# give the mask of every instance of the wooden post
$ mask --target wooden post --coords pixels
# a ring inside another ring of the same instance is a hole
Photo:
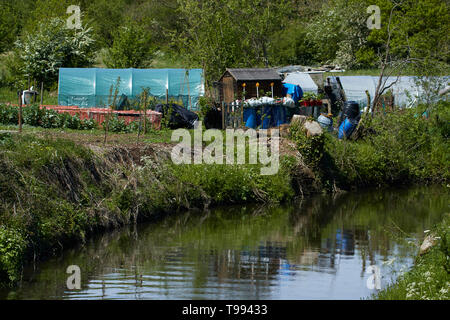
[[[243,123],[244,123],[243,120],[243,114],[244,104],[242,103],[240,103],[241,114],[240,121],[240,126],[238,126],[242,128],[244,126]]]
[[[166,104],[168,104],[168,88],[166,88]]]
[[[225,128],[225,104],[222,100],[222,107],[221,105],[222,109],[222,130],[226,129]]]
[[[226,126],[228,129],[229,123],[229,118],[230,110],[230,106],[227,102],[227,106],[226,119]]]
[[[19,93],[19,112],[18,117],[19,133],[23,132],[22,131],[22,94],[23,94],[21,90]]]
[[[147,106],[147,93],[148,92],[144,91],[144,136],[147,132],[147,120],[146,116]]]
[[[369,113],[371,108],[371,98],[370,94],[368,90],[365,91],[367,98],[367,111],[365,112]]]
[[[41,91],[40,102],[41,107],[43,103],[43,96],[44,84],[42,80],[41,85]]]

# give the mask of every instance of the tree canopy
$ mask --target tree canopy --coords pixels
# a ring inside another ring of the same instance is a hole
[[[3,0],[0,6],[0,55],[0,63],[5,64],[0,70],[0,83],[2,79],[2,70],[18,63],[10,63],[11,52],[19,48],[14,44],[34,41],[44,47],[45,40],[55,44],[56,38],[69,36],[67,32],[58,29],[54,38],[42,34],[41,25],[55,18],[66,21],[69,16],[65,9],[72,4],[80,6],[84,30],[90,29],[89,38],[93,40],[90,44],[85,59],[79,54],[77,65],[87,65],[79,61],[92,61],[98,67],[150,67],[154,65],[196,67],[205,68],[208,82],[217,80],[226,67],[258,67],[291,64],[314,65],[333,64],[352,69],[379,67],[390,34],[389,59],[407,59],[414,68],[424,69],[424,60],[428,64],[439,63],[441,72],[448,72],[449,58],[449,2],[438,0],[225,0],[100,0],[96,1],[78,0]],[[370,15],[367,11],[368,5],[378,5],[381,10],[381,29],[368,29],[366,22]],[[76,58],[62,59],[59,45],[54,50],[47,46],[57,63],[43,69],[53,71],[60,66],[72,66]],[[33,50],[43,55],[43,50],[28,45],[30,57]],[[388,26],[392,8],[394,8],[389,33]],[[34,70],[27,61],[26,70]],[[34,74],[38,71],[26,71]]]

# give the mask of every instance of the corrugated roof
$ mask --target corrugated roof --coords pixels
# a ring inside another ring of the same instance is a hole
[[[267,68],[227,68],[226,70],[237,80],[243,81],[262,80],[281,80],[281,76],[273,69]]]

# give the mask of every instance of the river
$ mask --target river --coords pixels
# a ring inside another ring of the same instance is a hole
[[[5,299],[355,299],[368,298],[378,290],[371,285],[379,283],[383,289],[400,274],[412,265],[425,231],[438,222],[449,208],[449,188],[436,186],[361,191],[332,196],[318,196],[286,205],[252,205],[219,207],[206,212],[197,211],[175,214],[157,223],[148,223],[126,228],[91,238],[85,245],[65,250],[59,256],[26,268],[22,280],[16,288],[0,291],[0,298]],[[80,266],[81,290],[68,290],[66,268],[71,265]]]

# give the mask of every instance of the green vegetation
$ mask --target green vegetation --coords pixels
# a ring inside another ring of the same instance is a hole
[[[447,182],[450,178],[450,146],[448,142],[450,135],[450,103],[446,101],[441,101],[434,105],[428,119],[421,116],[425,106],[420,106],[416,108],[392,111],[376,114],[373,118],[369,116],[362,120],[360,135],[357,140],[340,140],[328,133],[321,137],[307,137],[305,132],[297,126],[293,126],[291,130],[291,138],[295,141],[307,164],[313,168],[321,178],[324,187],[329,188],[335,186],[345,189],[358,186],[376,186],[392,184],[404,184],[418,182]]]
[[[449,258],[450,250],[450,234],[449,230],[450,220],[450,215],[447,213],[442,222],[435,226],[431,232],[436,238],[437,243],[425,254],[417,257],[414,266],[408,272],[403,275],[393,284],[379,293],[373,296],[373,298],[383,300],[450,300],[450,262]]]
[[[137,68],[148,67],[151,63],[155,49],[152,45],[150,34],[141,26],[131,21],[124,26],[122,26],[114,36],[113,41],[113,46],[108,51],[104,62],[108,68]]]
[[[392,0],[295,0],[260,1],[252,0],[235,1],[225,0],[215,1],[171,0],[162,2],[155,0],[129,1],[121,0],[77,1],[80,7],[82,30],[75,31],[64,28],[64,24],[71,15],[66,9],[72,4],[69,0],[32,1],[26,0],[5,0],[0,5],[0,87],[8,87],[15,90],[25,87],[29,76],[31,83],[44,81],[46,90],[56,89],[56,74],[59,67],[74,67],[105,66],[126,68],[161,67],[199,67],[205,69],[207,88],[221,75],[226,67],[243,67],[276,66],[290,64],[314,65],[327,64],[339,65],[354,72],[367,69],[379,71],[381,58],[389,50],[388,66],[394,73],[420,74],[431,65],[438,65],[436,72],[440,75],[449,75],[448,35],[450,16],[448,3],[437,0],[406,0],[398,3]],[[381,29],[368,29],[367,21],[371,14],[366,11],[371,4],[381,8]]]
[[[3,283],[18,280],[23,263],[33,258],[39,259],[57,252],[73,242],[83,242],[90,233],[168,214],[178,210],[198,208],[227,203],[249,201],[278,202],[293,197],[290,175],[293,163],[288,159],[282,160],[280,172],[273,176],[259,176],[259,166],[222,166],[214,165],[178,166],[170,164],[167,151],[143,147],[137,152],[134,148],[112,147],[99,148],[95,153],[90,149],[66,139],[55,138],[49,133],[40,138],[35,135],[2,133],[0,137],[0,202],[0,251],[9,253],[0,259],[0,272]]]
[[[24,107],[22,116],[24,124],[32,126],[39,126],[45,128],[62,128],[82,130],[90,130],[97,127],[97,123],[91,119],[81,120],[78,115],[72,116],[67,113],[59,113],[53,109],[40,108],[39,105],[29,105],[31,106]],[[10,125],[14,125],[18,123],[19,114],[18,107],[10,106],[0,104],[0,124]],[[118,129],[122,130],[122,126]]]

